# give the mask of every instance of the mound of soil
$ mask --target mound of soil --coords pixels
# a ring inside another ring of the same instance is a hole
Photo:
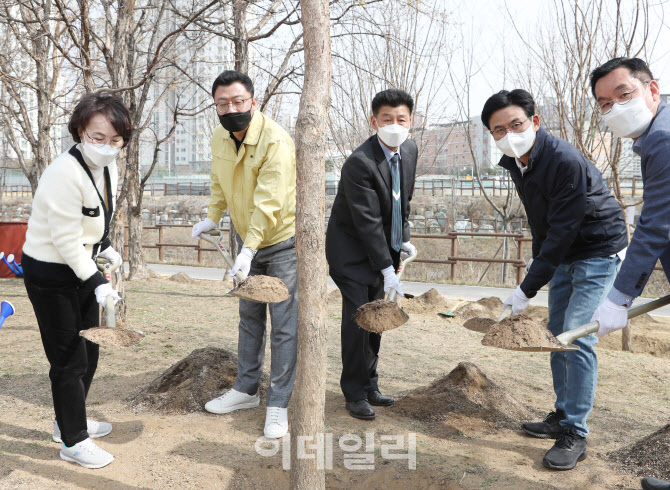
[[[527,316],[523,315],[518,315],[506,319],[494,325],[482,339],[482,345],[503,348],[511,349],[527,347],[542,347],[551,348],[564,346],[544,326]]]
[[[646,476],[650,476],[666,480],[670,480],[670,423],[656,432],[630,445],[609,453],[608,456],[623,469],[641,477]]]
[[[147,271],[147,277],[150,279],[155,279],[162,278],[160,277],[162,276],[152,269],[148,268]]]
[[[543,306],[530,306],[522,312],[523,314],[545,325],[548,323],[548,308]]]
[[[339,289],[336,288],[329,291],[327,297],[329,302],[336,302],[341,301],[341,297],[342,297],[341,293]]]
[[[644,325],[660,323],[647,313],[644,314],[636,317],[631,320],[631,324],[634,326],[639,325]]]
[[[376,332],[382,332],[396,328],[404,324],[408,321],[409,317],[395,302],[390,302],[384,299],[380,299],[366,304],[359,307],[354,316],[355,321],[363,328],[369,331]]]
[[[175,274],[170,277],[169,280],[172,281],[180,283],[193,283],[195,280],[191,278],[191,277],[184,273],[180,272],[180,273]]]
[[[482,333],[486,333],[497,323],[495,319],[489,318],[473,317],[463,323],[463,327],[473,331]]]
[[[488,318],[497,319],[502,311],[502,301],[496,297],[490,297],[488,298],[483,298],[475,302],[466,304],[458,308],[455,312],[457,319],[464,321],[475,317],[482,318]]]
[[[287,287],[280,278],[269,276],[259,275],[250,276],[238,286],[231,291],[230,293],[264,303],[272,303],[284,301],[289,298],[289,292]]]
[[[437,311],[447,311],[449,310],[447,298],[434,288],[431,289],[419,296],[404,300],[404,305],[403,309],[411,313],[427,313]]]
[[[398,400],[391,410],[405,416],[426,422],[440,421],[455,417],[462,416],[484,420],[495,426],[514,429],[518,428],[520,421],[529,419],[534,415],[530,410],[492,381],[473,363],[462,362],[447,375],[437,379],[429,386],[416,389]]]
[[[205,403],[229,390],[234,384],[237,373],[237,356],[229,351],[212,347],[193,350],[189,355],[169,368],[146,387],[128,399],[131,406],[140,409],[147,409],[168,413],[203,412]],[[268,376],[264,373],[261,378],[261,386],[268,384]]]

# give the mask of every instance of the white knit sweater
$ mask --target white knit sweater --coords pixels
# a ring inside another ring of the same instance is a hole
[[[66,151],[53,161],[46,169],[40,179],[34,198],[23,250],[26,254],[39,261],[63,264],[67,264],[82,281],[89,279],[98,271],[92,256],[93,245],[100,241],[104,232],[104,212],[97,193],[90,179],[75,157]],[[116,162],[109,165],[113,203],[115,203],[118,178]],[[98,189],[101,195],[105,198],[104,179],[99,178],[103,170],[89,165],[96,180],[102,184]],[[98,216],[90,217],[91,212],[96,213],[96,208]]]

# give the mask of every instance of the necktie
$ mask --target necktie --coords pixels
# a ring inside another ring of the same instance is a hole
[[[393,200],[392,209],[392,222],[391,245],[394,250],[398,252],[400,251],[402,244],[402,226],[401,203],[400,181],[399,168],[399,157],[396,152],[391,158],[392,176],[392,196]]]

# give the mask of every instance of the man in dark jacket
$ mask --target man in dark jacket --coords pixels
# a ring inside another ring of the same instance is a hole
[[[620,207],[603,182],[601,173],[571,144],[549,134],[541,127],[534,100],[528,92],[518,89],[510,92],[502,91],[489,98],[485,104],[481,117],[484,124],[491,132],[498,148],[505,154],[498,164],[509,171],[525,208],[533,239],[533,260],[524,280],[505,302],[515,315],[520,313],[540,288],[549,283],[549,321],[547,326],[554,336],[588,322],[594,311],[606,297],[616,274],[620,260],[619,255],[627,245],[625,224]],[[556,399],[555,408],[543,422],[522,424],[523,429],[530,435],[541,438],[556,438],[555,445],[544,455],[543,464],[548,468],[562,470],[571,469],[586,456],[587,419],[592,409],[597,379],[596,335],[590,335],[574,341],[580,350],[551,353],[551,368]]]
[[[600,322],[598,335],[602,336],[626,326],[628,318],[627,311],[634,299],[641,294],[658,260],[660,260],[667,278],[670,278],[670,183],[670,109],[661,101],[659,87],[646,63],[638,58],[614,58],[592,71],[590,79],[592,92],[597,102],[603,119],[616,137],[634,139],[633,151],[641,157],[641,170],[644,186],[644,204],[626,257],[605,302],[595,312],[592,320]],[[642,488],[650,490],[670,490],[670,482],[648,477],[642,480]]]
[[[392,287],[402,294],[401,284],[396,276],[401,251],[410,255],[417,252],[410,241],[408,217],[414,186],[418,150],[416,143],[407,139],[413,107],[412,97],[402,90],[390,89],[379,93],[372,99],[371,125],[377,132],[352,153],[343,165],[338,189],[327,228],[326,251],[330,274],[342,294],[342,316],[341,331],[342,371],[340,383],[346,400],[346,407],[352,417],[363,419],[374,419],[375,413],[371,406],[391,406],[395,399],[382,395],[378,387],[377,365],[381,339],[381,334],[361,329],[352,317],[357,309],[364,304],[383,297]]]

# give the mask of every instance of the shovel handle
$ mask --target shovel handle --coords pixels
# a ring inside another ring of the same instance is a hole
[[[414,251],[416,252],[399,263],[398,269],[396,273],[398,280],[400,280],[403,274],[405,266],[411,262],[415,260],[418,254],[418,251]],[[396,289],[392,288],[389,292],[387,296],[387,301],[393,302],[396,298],[397,294],[398,293]]]
[[[512,314],[512,306],[508,305],[506,305],[503,310],[497,321],[500,322],[507,318],[509,318]]]
[[[105,303],[106,325],[109,327],[116,327],[115,315],[115,311],[114,300],[112,296],[107,296],[105,299]]]
[[[234,266],[234,260],[223,246],[221,242],[222,235],[221,230],[215,229],[200,234],[200,238],[214,245],[219,251],[222,255],[226,263],[231,270]],[[244,281],[248,278],[241,271],[237,271],[235,276],[240,283]]]
[[[557,336],[557,340],[565,344],[570,344],[575,340],[598,331],[599,327],[599,321],[594,321],[563,333]],[[661,307],[670,304],[670,295],[667,295],[644,304],[633,307],[628,310],[628,318],[630,319]]]

